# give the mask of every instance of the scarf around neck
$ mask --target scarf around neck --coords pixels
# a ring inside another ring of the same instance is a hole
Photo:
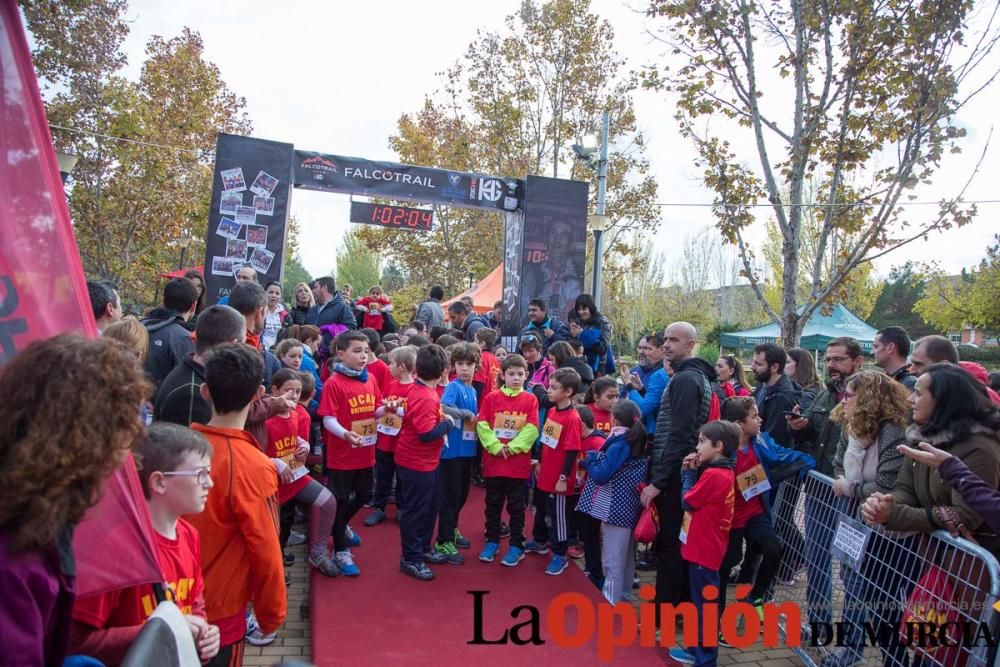
[[[344,364],[337,362],[334,367],[334,371],[336,372],[352,378],[357,379],[362,382],[367,382],[368,378],[368,372],[366,367],[360,370],[355,370],[345,366]]]

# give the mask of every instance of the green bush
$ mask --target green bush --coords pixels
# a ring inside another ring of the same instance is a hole
[[[991,370],[996,370],[1000,369],[1000,347],[979,347],[967,345],[958,345],[959,358],[964,361],[970,361],[979,363]]]

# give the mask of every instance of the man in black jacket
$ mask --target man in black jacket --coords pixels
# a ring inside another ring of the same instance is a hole
[[[224,343],[244,342],[246,334],[246,320],[238,311],[226,305],[213,305],[199,315],[196,325],[196,335],[195,352],[187,357],[166,376],[154,399],[154,419],[188,426],[192,423],[208,423],[212,415],[211,405],[201,396],[200,387],[205,381],[204,361],[212,349]]]
[[[316,305],[311,308],[306,316],[307,323],[321,328],[328,325],[341,324],[350,329],[357,329],[357,320],[350,305],[344,297],[336,288],[335,280],[329,276],[322,276],[314,281],[314,295],[316,299]],[[328,333],[324,331],[323,336],[324,345],[328,345],[332,339]]]
[[[787,448],[794,448],[794,444],[785,414],[793,411],[793,407],[800,405],[801,393],[784,373],[787,355],[784,349],[775,343],[764,343],[755,346],[751,365],[757,384],[754,394],[761,423],[761,430],[769,434],[775,443]]]
[[[477,331],[488,327],[484,319],[477,315],[462,301],[455,301],[448,306],[448,311],[449,319],[453,327],[463,333],[463,340],[471,342],[475,340],[475,335]]]
[[[191,338],[191,331],[184,325],[194,314],[198,299],[198,289],[191,280],[184,278],[176,278],[169,281],[164,288],[162,307],[155,308],[142,323],[149,333],[149,351],[145,366],[146,372],[157,387],[161,384],[167,375],[190,353],[194,351],[194,344]]]
[[[569,327],[563,322],[554,316],[549,315],[545,300],[534,298],[529,303],[527,314],[529,321],[520,333],[521,337],[529,333],[538,336],[542,345],[542,354],[543,358],[547,356],[549,346],[555,342],[571,339]]]
[[[664,354],[675,372],[664,393],[657,419],[652,455],[650,484],[643,491],[641,496],[644,507],[655,501],[659,510],[660,528],[656,546],[657,553],[656,606],[658,627],[660,604],[667,603],[675,605],[689,598],[687,570],[681,557],[679,534],[684,513],[681,507],[681,463],[685,456],[695,451],[699,429],[707,420],[713,390],[712,383],[717,380],[717,373],[712,365],[694,356],[698,340],[696,328],[685,322],[677,322],[668,326],[665,333]]]

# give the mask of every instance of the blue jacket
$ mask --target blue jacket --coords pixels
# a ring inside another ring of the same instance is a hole
[[[808,454],[780,446],[765,432],[761,432],[752,442],[754,454],[761,465],[772,487],[772,493],[763,493],[759,496],[762,500],[766,513],[770,519],[771,513],[772,496],[781,481],[794,475],[804,478],[808,471],[815,468],[815,459]],[[745,444],[739,448],[745,451]]]
[[[627,398],[637,404],[640,409],[647,434],[651,435],[655,433],[657,416],[658,416],[661,399],[670,379],[665,370],[661,367],[656,371],[650,374],[643,380],[645,388],[645,394],[640,394],[635,388],[628,392]]]
[[[644,457],[632,457],[624,434],[610,436],[598,452],[588,452],[587,457],[579,464],[587,471],[588,477],[576,509],[612,525],[634,528],[642,511],[638,487],[645,479],[648,465]]]
[[[540,338],[542,348],[542,358],[546,357],[550,345],[555,342],[569,340],[571,336],[568,326],[557,318],[553,316],[549,316],[540,326],[531,321],[520,331],[520,337],[530,333]],[[548,338],[543,334],[546,328],[550,329],[554,332],[552,338]]]
[[[453,428],[448,431],[446,446],[442,449],[440,457],[443,460],[465,457],[475,457],[477,441],[474,435],[476,428],[475,419],[469,425],[473,437],[469,440],[465,435],[465,422],[461,421]],[[478,413],[476,396],[474,388],[459,381],[455,380],[448,383],[441,398],[442,405],[446,405],[457,409],[468,410],[474,414]]]
[[[307,347],[303,347],[303,356],[300,368],[300,372],[308,372],[312,374],[315,380],[315,395],[309,405],[309,409],[312,413],[317,411],[320,403],[322,393],[323,383],[320,377],[318,367],[311,353]]]

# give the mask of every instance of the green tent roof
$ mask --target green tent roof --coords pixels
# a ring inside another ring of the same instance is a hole
[[[824,314],[819,310],[813,313],[803,330],[800,342],[802,348],[814,351],[824,350],[829,341],[838,337],[848,336],[858,340],[864,352],[870,353],[876,330],[839,303],[830,308],[828,314]],[[727,348],[747,349],[764,342],[778,342],[780,338],[780,330],[777,324],[772,323],[744,331],[721,334],[721,346]]]

